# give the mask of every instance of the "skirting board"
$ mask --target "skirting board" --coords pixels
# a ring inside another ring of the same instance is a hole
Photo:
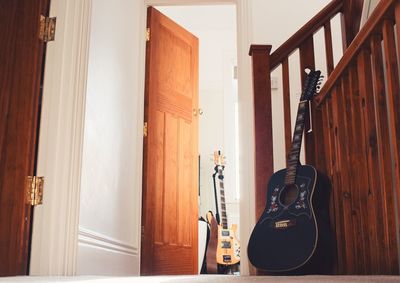
[[[136,269],[139,265],[140,257],[137,248],[127,243],[122,242],[112,238],[83,228],[79,228],[78,241],[77,268],[76,275],[116,275],[120,276],[137,275],[141,272]],[[98,270],[104,270],[104,273],[100,272]]]

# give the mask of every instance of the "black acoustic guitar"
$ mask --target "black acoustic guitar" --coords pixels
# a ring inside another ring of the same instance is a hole
[[[274,173],[270,179],[267,189],[266,207],[252,232],[248,246],[248,256],[251,263],[256,267],[271,273],[298,274],[329,274],[332,261],[332,246],[329,219],[329,195],[331,186],[328,178],[309,165],[300,165],[299,160],[305,117],[307,116],[309,103],[315,94],[321,79],[321,71],[310,71],[307,76],[304,89],[300,99],[292,143],[292,148],[288,157],[287,168]]]

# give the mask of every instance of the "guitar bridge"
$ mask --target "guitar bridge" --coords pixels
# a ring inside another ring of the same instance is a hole
[[[232,262],[231,261],[231,256],[229,255],[223,255],[223,262],[228,263]]]

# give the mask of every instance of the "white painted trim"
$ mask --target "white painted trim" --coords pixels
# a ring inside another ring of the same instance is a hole
[[[240,196],[239,210],[240,212],[240,230],[241,252],[240,275],[250,275],[250,263],[247,256],[247,245],[250,235],[255,224],[255,177],[254,173],[255,155],[254,115],[253,93],[252,82],[251,57],[247,54],[253,41],[252,10],[252,1],[244,0],[237,0],[237,30],[238,66],[238,86],[239,126],[239,164]]]
[[[145,5],[150,6],[165,6],[186,5],[184,6],[193,5],[221,5],[232,4],[236,4],[237,0],[214,0],[216,1],[210,0],[144,0]]]
[[[99,248],[114,252],[123,253],[132,256],[138,256],[138,249],[130,244],[113,238],[85,228],[79,226],[78,239],[78,244],[85,244],[91,246],[95,248]]]
[[[37,175],[45,176],[44,199],[43,205],[35,208],[34,214],[30,271],[30,275],[74,275],[76,266],[79,214],[81,171],[81,165],[83,145],[85,103],[86,89],[91,8],[92,0],[51,0],[50,16],[57,16],[57,28],[55,42],[48,43],[46,55],[42,113],[40,131]]]
[[[254,165],[255,159],[254,155],[255,149],[254,140],[254,116],[251,62],[248,52],[253,39],[252,30],[252,10],[251,1],[245,0],[220,0],[216,1],[208,0],[144,0],[144,15],[146,15],[146,6],[177,5],[205,5],[228,4],[236,4],[237,10],[237,28],[238,72],[239,122],[239,127],[240,143],[239,147],[240,197],[240,225],[239,225],[242,249],[241,250],[241,275],[249,275],[250,271],[250,264],[247,257],[247,243],[255,223],[255,186]],[[144,66],[140,73],[144,78]],[[144,62],[144,58],[140,58],[140,62]],[[145,28],[145,22],[144,20],[143,31]]]

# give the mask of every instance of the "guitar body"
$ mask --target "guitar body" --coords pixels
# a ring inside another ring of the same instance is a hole
[[[206,216],[208,224],[210,229],[210,233],[206,251],[206,270],[207,274],[218,274],[218,267],[216,259],[217,257],[218,234],[218,225],[216,220],[212,212],[208,211]]]
[[[327,177],[317,171],[314,167],[307,165],[298,165],[295,184],[285,186],[285,177],[287,169],[281,170],[273,174],[268,185],[266,208],[257,223],[251,235],[248,246],[248,256],[251,263],[258,268],[270,272],[284,272],[288,274],[326,274],[330,272],[331,260],[331,237],[329,219],[329,203],[330,183]]]
[[[218,264],[225,265],[233,265],[239,263],[240,259],[240,245],[238,240],[236,237],[237,225],[233,224],[230,229],[225,229],[220,225],[218,225],[218,241],[216,259]]]

